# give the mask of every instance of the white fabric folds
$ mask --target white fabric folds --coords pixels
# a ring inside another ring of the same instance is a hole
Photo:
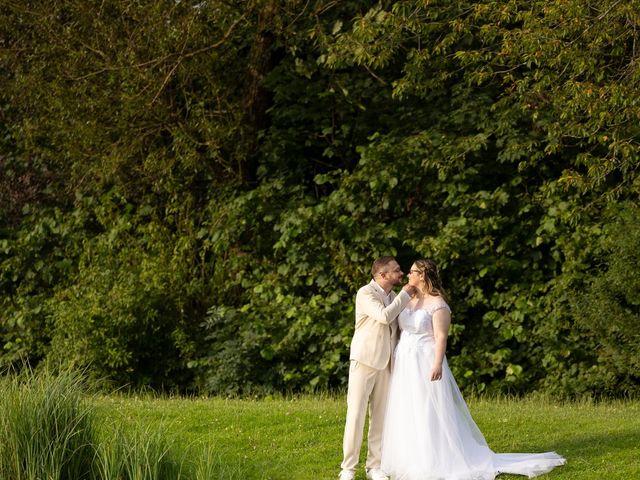
[[[400,340],[395,352],[395,363],[391,380],[383,438],[382,469],[394,480],[492,480],[500,473],[522,474],[531,477],[545,473],[566,462],[564,458],[554,452],[534,454],[516,453],[496,454],[488,446],[482,434],[473,420],[445,359],[443,363],[442,380],[431,382],[430,375],[434,354],[434,341],[431,317],[438,308],[450,308],[440,298],[436,302],[416,311],[406,309],[400,314],[399,323],[402,331]]]

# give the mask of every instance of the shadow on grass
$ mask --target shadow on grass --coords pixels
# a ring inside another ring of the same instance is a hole
[[[606,456],[612,453],[629,453],[628,458],[632,458],[631,452],[640,451],[640,431],[636,430],[623,430],[625,431],[603,432],[595,434],[591,433],[570,435],[558,442],[553,448],[557,451],[564,454],[576,457],[587,457],[591,460]]]

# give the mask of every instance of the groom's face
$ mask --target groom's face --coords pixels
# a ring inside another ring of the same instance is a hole
[[[386,268],[386,272],[383,273],[384,278],[393,286],[401,285],[404,275],[399,264],[395,261],[392,261],[387,264]]]

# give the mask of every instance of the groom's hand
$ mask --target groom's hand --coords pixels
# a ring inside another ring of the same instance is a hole
[[[403,290],[407,292],[410,296],[413,296],[416,292],[416,287],[413,286],[409,284],[407,284],[403,286]]]

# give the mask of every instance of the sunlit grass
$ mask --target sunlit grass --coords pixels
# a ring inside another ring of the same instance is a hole
[[[637,477],[640,467],[640,401],[583,402],[557,403],[544,398],[531,398],[522,400],[504,399],[485,399],[475,400],[471,403],[473,415],[494,451],[508,452],[512,451],[533,452],[554,450],[566,457],[568,461],[567,465],[556,469],[546,477],[552,479],[629,479]],[[511,475],[505,475],[499,478],[509,479],[524,478]]]
[[[71,373],[42,373],[0,377],[0,479],[21,480],[286,480],[336,479],[339,468],[345,411],[345,397],[327,395],[249,399],[155,397],[151,395],[90,395],[83,385],[82,377]],[[497,452],[531,452],[556,451],[567,458],[568,464],[552,471],[543,478],[562,480],[631,479],[640,471],[640,401],[630,401],[557,403],[542,396],[523,399],[497,398],[470,398],[469,403],[472,414],[493,450]],[[356,480],[364,480],[364,471],[360,469]],[[524,477],[502,475],[504,480]]]
[[[164,424],[179,441],[183,445],[191,449],[208,448],[217,455],[217,460],[228,468],[244,472],[244,478],[266,479],[270,478],[320,478],[326,474],[328,460],[335,456],[337,444],[333,442],[336,433],[335,426],[343,422],[338,400],[321,400],[308,397],[294,399],[262,400],[192,399],[154,399],[150,397],[125,397],[109,396],[99,399],[99,410],[105,414],[116,412],[122,416],[124,422],[158,422]]]
[[[129,422],[162,423],[179,444],[194,450],[207,448],[216,453],[218,462],[243,473],[245,479],[274,480],[296,479],[301,480],[335,479],[339,470],[345,409],[344,397],[323,395],[257,400],[208,398],[169,398],[105,396],[96,400],[100,412],[111,415],[116,413]],[[519,400],[478,398],[469,400],[471,412],[493,450],[497,452],[532,452],[555,451],[569,459],[567,464],[540,478],[590,480],[635,478],[640,468],[640,402],[622,401],[603,403],[559,403],[540,397]],[[500,479],[521,479],[526,477],[501,474]],[[357,479],[364,480],[364,471],[359,469]]]

